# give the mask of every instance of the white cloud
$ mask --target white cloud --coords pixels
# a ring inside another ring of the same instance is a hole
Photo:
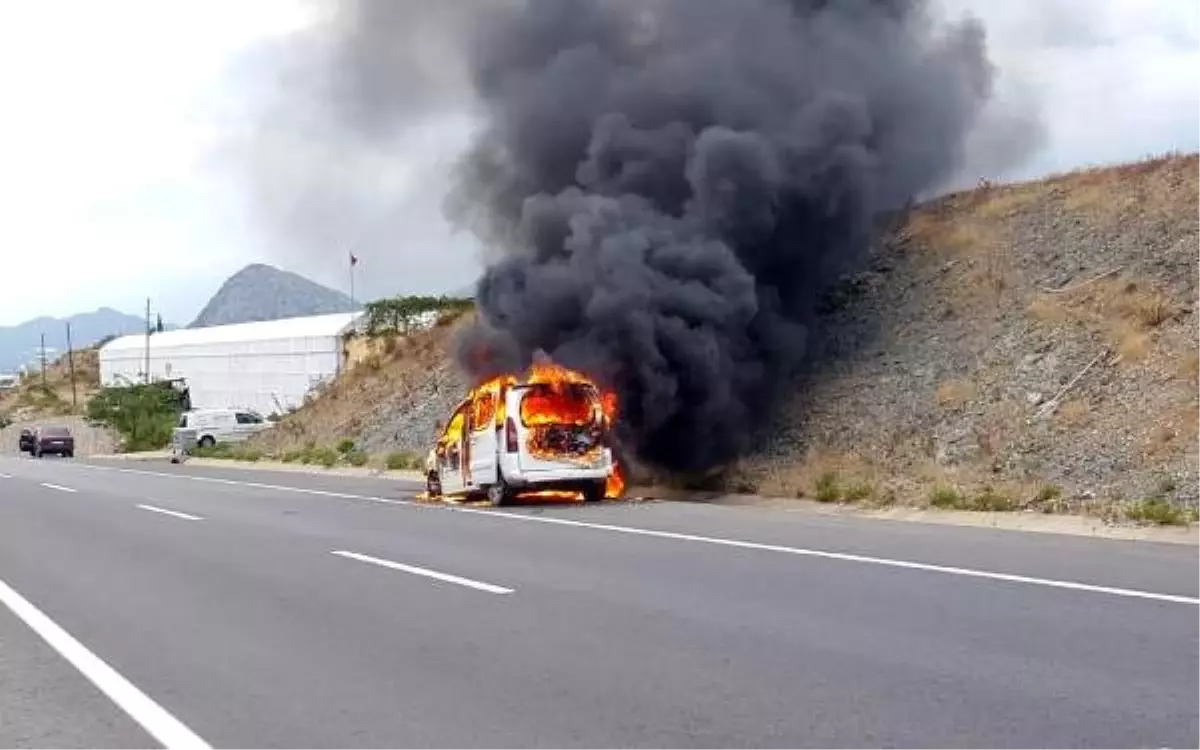
[[[0,326],[44,314],[61,315],[105,305],[138,312],[149,295],[168,319],[186,324],[224,277],[247,262],[288,256],[259,232],[228,159],[244,123],[237,113],[239,61],[266,42],[278,42],[312,21],[311,10],[302,0],[220,0],[201,3],[165,3],[160,0],[16,0],[0,3],[0,245],[4,287],[0,300]],[[1024,177],[1085,164],[1126,160],[1169,149],[1196,150],[1200,136],[1197,72],[1200,68],[1200,12],[1193,0],[938,0],[949,15],[972,11],[987,23],[1002,97],[1027,97],[1043,110],[1048,141],[1034,161],[1009,176]],[[443,119],[361,163],[347,158],[345,203],[354,207],[345,234],[363,233],[379,252],[395,253],[421,272],[421,283],[447,288],[471,271],[470,242],[451,239],[438,211],[447,160],[462,141],[463,122]],[[276,148],[255,156],[300,174],[311,164],[324,168],[341,157],[332,146],[283,119]],[[387,183],[400,205],[386,207],[405,229],[403,235],[372,238],[371,184],[360,181],[364,170]],[[298,259],[292,269],[332,284],[342,283],[340,237],[330,240],[330,257]],[[372,279],[377,294],[414,283],[412,276]],[[448,247],[444,255],[429,252],[434,244]],[[375,157],[388,169],[371,172]]]
[[[943,9],[953,17],[968,12],[982,19],[988,30],[989,47],[999,70],[999,97],[1027,97],[1040,108],[1047,131],[1044,147],[1031,162],[1004,176],[1024,178],[1086,165],[1125,161],[1174,149],[1193,151],[1200,146],[1200,9],[1193,0],[1007,0],[938,0]]]
[[[207,107],[220,93],[221,77],[230,57],[269,34],[285,32],[304,19],[294,2],[213,2],[188,6],[151,0],[112,0],[102,3],[32,0],[0,4],[0,120],[4,121],[0,149],[0,255],[7,289],[0,299],[0,324],[9,324],[41,314],[66,314],[105,305],[138,311],[147,294],[173,319],[186,321],[213,286],[243,261],[239,209],[205,166],[206,152],[224,137]]]

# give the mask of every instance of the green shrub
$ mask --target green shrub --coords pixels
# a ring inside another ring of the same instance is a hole
[[[254,448],[247,446],[237,446],[232,452],[231,457],[235,460],[251,462],[258,462],[263,458],[264,454],[260,449]]]
[[[337,443],[336,448],[337,452],[344,455],[350,453],[355,447],[355,440],[348,438],[344,438]]]
[[[302,450],[290,450],[284,452],[280,457],[282,462],[287,463],[292,463],[300,461],[306,454],[306,451]]]
[[[841,490],[838,484],[838,479],[835,472],[830,471],[822,474],[817,480],[814,489],[815,493],[814,497],[819,502],[825,503],[836,502],[841,498]]]
[[[6,412],[0,412],[0,429],[4,429],[11,426],[13,424],[13,420],[11,416]]]
[[[180,394],[168,384],[153,383],[119,387],[109,387],[101,390],[87,403],[87,418],[90,423],[111,427],[121,435],[124,451],[154,450],[168,446],[182,409]]]
[[[1038,491],[1035,497],[1035,501],[1041,503],[1051,502],[1060,498],[1063,492],[1062,488],[1056,485],[1043,485]]]
[[[398,296],[379,300],[367,303],[364,307],[366,322],[366,333],[371,336],[389,333],[407,334],[414,323],[422,316],[428,313],[437,312],[439,319],[449,316],[454,317],[474,307],[474,300],[461,298],[421,296]]]
[[[1125,517],[1136,522],[1152,523],[1162,526],[1183,526],[1188,524],[1195,513],[1174,505],[1162,498],[1155,497],[1145,499],[1131,504],[1125,508]]]
[[[340,456],[337,451],[329,447],[320,447],[312,450],[309,454],[310,460],[304,463],[314,463],[322,466],[326,468],[331,468],[337,464]]]
[[[405,451],[393,452],[388,454],[385,460],[386,469],[395,471],[400,470],[421,469],[421,460],[413,454]]]
[[[845,502],[860,502],[872,498],[876,495],[876,489],[872,484],[865,482],[860,482],[847,487],[843,495]]]
[[[930,494],[929,503],[932,507],[944,509],[958,509],[964,507],[964,498],[956,488],[943,486],[934,488]]]
[[[369,459],[368,455],[365,451],[359,450],[352,450],[345,453],[344,456],[345,461],[350,465],[356,467],[361,467],[366,465]]]
[[[990,486],[985,486],[983,490],[972,498],[967,508],[971,510],[983,511],[1004,512],[1012,511],[1017,507],[1015,502],[1007,495],[994,489]]]

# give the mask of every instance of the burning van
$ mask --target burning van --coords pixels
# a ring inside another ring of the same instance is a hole
[[[571,494],[592,502],[622,494],[623,480],[612,454],[610,435],[617,402],[582,374],[555,365],[537,364],[523,380],[505,375],[477,386],[454,410],[428,455],[425,470],[429,496],[485,496],[493,505],[501,505],[518,496],[555,496]]]

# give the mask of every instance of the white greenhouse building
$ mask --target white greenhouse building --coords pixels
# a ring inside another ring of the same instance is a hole
[[[100,379],[103,386],[128,385],[144,381],[148,355],[150,377],[154,380],[185,379],[193,408],[239,408],[269,414],[299,406],[311,389],[341,372],[347,366],[348,346],[347,337],[354,332],[359,313],[341,313],[279,320],[168,331],[150,335],[128,335],[112,340],[99,350]]]

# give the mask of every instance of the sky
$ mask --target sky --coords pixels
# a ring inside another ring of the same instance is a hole
[[[456,108],[456,95],[431,100],[403,132],[368,142],[333,139],[312,111],[296,108],[293,90],[306,80],[280,63],[326,19],[318,6],[304,0],[74,0],[8,0],[0,4],[0,192],[0,327],[43,315],[63,316],[109,306],[138,315],[149,296],[153,308],[171,322],[187,325],[224,279],[249,262],[268,262],[346,291],[349,247],[360,257],[356,284],[359,297],[455,291],[470,286],[479,270],[481,248],[447,226],[439,210],[450,164],[471,137],[469,102]],[[1194,0],[936,0],[950,18],[969,12],[983,19],[998,72],[997,97],[1002,102],[1021,102],[1041,112],[1045,139],[1031,160],[1005,171],[985,157],[968,164],[959,180],[1030,178],[1081,166],[1125,161],[1172,150],[1195,151],[1200,145],[1200,12]],[[974,149],[985,156],[995,145],[981,141]]]

